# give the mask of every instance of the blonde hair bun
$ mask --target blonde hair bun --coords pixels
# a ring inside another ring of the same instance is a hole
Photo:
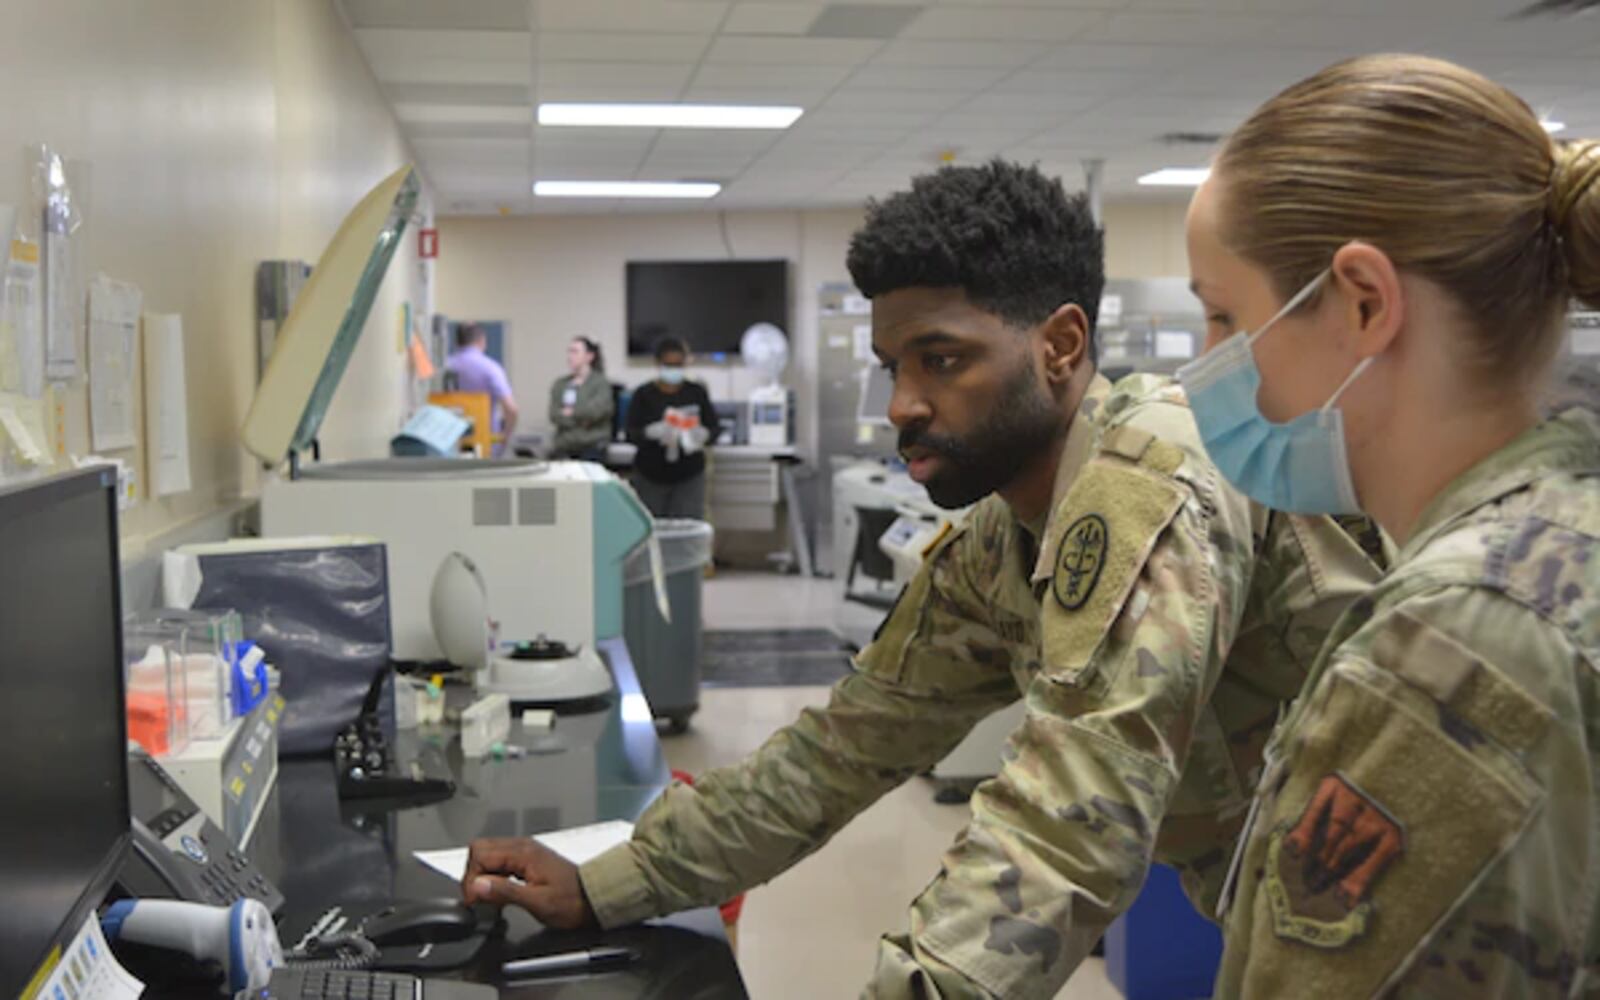
[[[1600,141],[1583,140],[1557,144],[1555,151],[1555,166],[1552,178],[1549,217],[1563,243],[1569,288],[1574,296],[1590,307],[1600,308]]]

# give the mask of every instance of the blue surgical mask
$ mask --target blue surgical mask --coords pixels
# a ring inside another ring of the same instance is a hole
[[[668,367],[662,366],[659,371],[659,377],[664,383],[671,384],[679,384],[683,382],[685,378],[685,372],[683,368],[679,367]]]
[[[1360,512],[1347,454],[1342,415],[1336,404],[1348,387],[1368,368],[1374,358],[1363,359],[1323,407],[1279,425],[1261,414],[1257,401],[1261,378],[1251,348],[1271,327],[1306,301],[1320,286],[1329,273],[1325,270],[1292,297],[1278,313],[1251,335],[1241,332],[1177,371],[1205,446],[1222,475],[1252,500],[1281,511],[1310,514],[1347,514]]]

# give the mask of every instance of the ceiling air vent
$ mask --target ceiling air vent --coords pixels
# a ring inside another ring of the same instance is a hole
[[[924,8],[914,5],[868,4],[830,4],[820,12],[807,33],[810,37],[842,39],[890,39],[896,37],[902,29],[919,15]]]
[[[1554,17],[1564,17],[1595,12],[1600,9],[1600,0],[1537,0],[1511,15],[1511,19],[1549,16]]]
[[[1157,140],[1166,145],[1173,146],[1193,145],[1198,146],[1213,146],[1221,142],[1226,136],[1221,133],[1193,132],[1180,132],[1163,133]]]

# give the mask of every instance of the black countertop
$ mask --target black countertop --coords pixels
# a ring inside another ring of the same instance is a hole
[[[338,801],[332,759],[282,761],[276,792],[251,843],[250,854],[290,900],[281,925],[293,933],[332,905],[457,896],[457,885],[412,857],[415,850],[460,847],[479,836],[523,836],[612,819],[634,820],[671,780],[653,721],[622,640],[599,643],[619,688],[608,707],[585,714],[561,715],[551,731],[525,731],[515,719],[509,743],[528,748],[524,759],[464,759],[453,729],[404,730],[395,744],[400,760],[419,759],[430,773],[451,773],[458,786],[451,799],[419,808],[367,812]],[[465,977],[497,984],[505,996],[536,998],[743,998],[748,997],[715,909],[707,908],[612,932],[564,932],[545,929],[522,910],[507,907],[504,931],[495,935]],[[626,945],[640,951],[643,960],[599,974],[544,978],[507,985],[499,980],[499,965],[507,960],[573,950],[595,943]]]

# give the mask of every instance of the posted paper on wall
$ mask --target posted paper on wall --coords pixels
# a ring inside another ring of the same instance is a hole
[[[182,319],[180,315],[150,313],[145,316],[145,406],[147,454],[151,495],[161,497],[191,490],[186,379]]]
[[[45,348],[42,330],[39,249],[36,243],[16,241],[10,245],[10,256],[6,266],[5,294],[0,303],[0,345],[0,352],[16,366],[12,372],[5,371],[5,363],[0,361],[0,390],[20,393],[34,399],[43,398],[45,383]]]
[[[78,333],[82,302],[78,297],[78,283],[72,237],[64,228],[54,229],[48,221],[43,236],[42,281],[43,285],[43,316],[45,337],[47,376],[54,380],[73,380],[79,375]]]
[[[138,351],[138,335],[143,295],[136,286],[97,275],[91,284],[89,294],[89,386],[92,447],[97,451],[133,448],[137,443],[135,397]]]

